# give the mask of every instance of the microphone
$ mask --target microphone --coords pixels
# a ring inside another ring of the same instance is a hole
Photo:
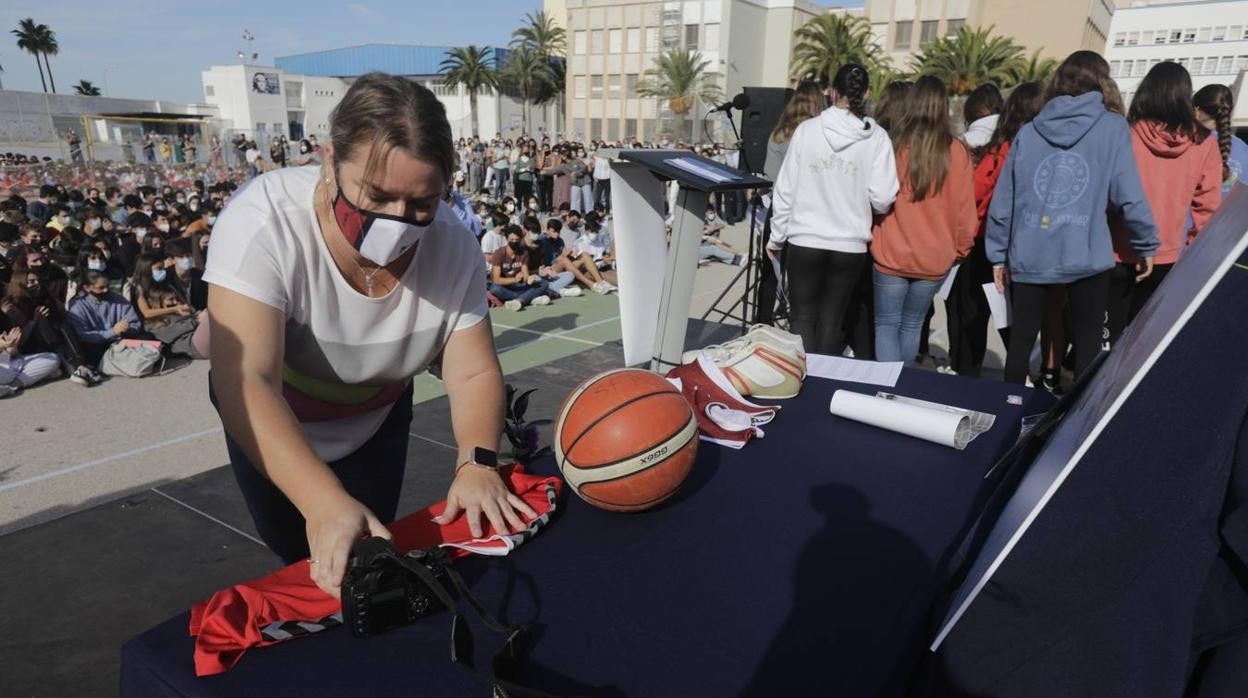
[[[740,93],[734,97],[731,101],[723,103],[712,109],[710,113],[721,112],[727,112],[733,109],[744,110],[750,106],[750,97],[744,93]]]

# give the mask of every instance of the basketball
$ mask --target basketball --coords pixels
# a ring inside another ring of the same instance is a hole
[[[576,387],[562,403],[555,427],[555,444],[557,463],[566,482],[586,502],[602,509],[624,512],[641,511],[663,502],[676,492],[691,470],[697,452],[698,430],[696,418],[687,401],[673,385],[656,373],[637,369],[618,369],[593,376]]]

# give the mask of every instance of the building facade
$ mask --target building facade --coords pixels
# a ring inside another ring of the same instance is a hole
[[[570,135],[588,140],[619,141],[630,137],[654,141],[665,135],[673,139],[724,139],[722,118],[713,122],[711,136],[703,134],[702,117],[712,105],[695,103],[687,114],[684,134],[676,133],[677,116],[671,112],[669,104],[654,98],[641,98],[636,91],[637,83],[644,79],[660,54],[673,49],[697,50],[709,64],[709,70],[715,73],[726,101],[746,86],[786,86],[795,29],[824,11],[804,0],[546,0],[545,9],[567,33],[566,121]]]
[[[439,72],[448,47],[373,44],[276,58],[274,67],[243,65],[215,66],[201,73],[206,102],[217,106],[230,129],[257,141],[261,147],[279,134],[295,140],[314,133],[323,141],[329,129],[329,115],[354,79],[372,70],[400,75],[429,87],[444,105],[455,138],[472,136],[470,97],[462,87],[445,87]],[[478,93],[478,131],[485,138],[500,133],[512,139],[526,132],[535,136],[561,130],[561,111],[558,104],[529,105],[517,94],[504,88],[501,92],[487,91]],[[506,60],[507,50],[495,49],[494,61],[500,65]]]
[[[1248,127],[1248,17],[1248,0],[1219,0],[1181,3],[1136,1],[1129,6],[1120,8],[1115,12],[1105,53],[1111,72],[1128,104],[1149,69],[1161,61],[1174,61],[1185,67],[1191,75],[1194,90],[1215,83],[1228,84],[1236,95],[1232,124],[1237,127]]]
[[[877,43],[891,59],[895,68],[907,70],[911,67],[912,57],[935,39],[956,34],[962,26],[994,27],[997,34],[1010,37],[1029,53],[1039,49],[1042,56],[1060,59],[1079,49],[1104,50],[1114,8],[1113,0],[1051,0],[1022,2],[1018,0],[866,0],[864,8]]]

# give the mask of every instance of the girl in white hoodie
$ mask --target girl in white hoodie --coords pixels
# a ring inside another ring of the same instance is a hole
[[[797,127],[774,187],[771,236],[766,249],[775,258],[784,248],[791,330],[801,336],[808,352],[836,355],[842,353],[844,316],[858,280],[867,267],[873,213],[887,213],[900,189],[889,135],[864,113],[869,84],[867,71],[861,64],[848,64],[839,69],[832,82],[832,106]]]

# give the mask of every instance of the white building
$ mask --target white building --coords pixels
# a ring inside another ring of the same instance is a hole
[[[278,134],[293,140],[315,133],[323,142],[329,127],[329,114],[355,78],[373,70],[403,76],[429,87],[444,104],[455,138],[472,136],[470,99],[463,87],[446,88],[439,73],[442,60],[446,57],[447,47],[372,44],[276,58],[274,67],[243,65],[214,66],[202,73],[205,101],[220,108],[221,117],[236,132],[242,132],[262,146]],[[498,132],[511,139],[525,132],[524,100],[506,90],[478,93],[478,134],[490,138]],[[535,136],[561,130],[561,116],[557,103],[529,106],[527,132]],[[506,58],[507,49],[494,49],[494,62],[500,66]]]
[[[1105,56],[1109,62],[1111,72],[1128,104],[1150,67],[1162,61],[1174,61],[1188,69],[1195,91],[1208,84],[1219,83],[1229,85],[1236,96],[1232,124],[1237,127],[1248,127],[1248,83],[1244,75],[1248,67],[1248,0],[1209,0],[1193,2],[1152,2],[1148,0],[1136,0],[1128,6],[1118,8],[1113,15]]]

